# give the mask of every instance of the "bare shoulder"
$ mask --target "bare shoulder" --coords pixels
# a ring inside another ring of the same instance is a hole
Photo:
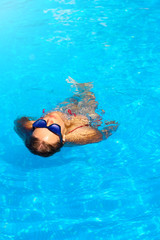
[[[102,134],[99,130],[89,126],[84,126],[84,127],[76,129],[76,130],[71,133],[67,134],[66,137],[66,144],[67,142],[70,143],[78,144],[82,145],[92,143],[99,142],[103,139]]]

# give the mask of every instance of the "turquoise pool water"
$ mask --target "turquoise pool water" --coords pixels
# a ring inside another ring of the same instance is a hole
[[[57,0],[35,1],[16,0],[12,1],[0,0],[0,78],[1,82],[0,93],[1,125],[0,140],[0,240],[133,240],[137,239],[150,240],[159,240],[160,232],[160,148],[159,144],[160,132],[159,122],[160,116],[159,58],[160,54],[160,13],[159,2],[155,0],[147,2],[134,0],[110,1]],[[23,143],[13,130],[13,122],[17,117],[26,116],[40,117],[43,109],[50,110],[66,98],[72,95],[71,89],[65,80],[69,76],[80,82],[93,82],[95,95],[100,107],[105,109],[105,119],[118,121],[120,125],[116,133],[107,140],[99,143],[71,148],[62,148],[61,152],[49,158],[45,159],[31,154],[25,147]]]

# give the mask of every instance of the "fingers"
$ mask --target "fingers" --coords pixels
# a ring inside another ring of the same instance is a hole
[[[105,121],[105,123],[104,121],[105,125],[118,124],[120,124],[118,122],[114,121]]]

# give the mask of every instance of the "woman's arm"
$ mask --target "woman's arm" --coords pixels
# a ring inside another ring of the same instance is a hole
[[[29,136],[30,133],[32,129],[32,125],[34,121],[29,120],[29,118],[27,117],[21,117],[20,119],[16,119],[14,122],[14,129],[19,136],[20,136],[24,141],[28,135]]]

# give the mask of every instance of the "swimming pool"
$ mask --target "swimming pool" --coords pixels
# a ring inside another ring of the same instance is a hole
[[[0,64],[1,68],[0,75],[1,82],[0,95],[1,102],[0,181],[0,240],[7,240],[72,240],[133,240],[137,239],[154,240],[159,240],[160,228],[160,203],[159,198],[160,174],[159,121],[160,117],[159,108],[160,93],[159,82],[159,66],[160,60],[159,33],[160,13],[158,1],[153,0],[149,2],[135,1],[82,1],[71,0],[41,1],[7,1],[1,0],[0,7]],[[26,116],[40,117],[43,109],[49,110],[66,97],[70,97],[72,93],[65,79],[70,76],[79,82],[93,82],[95,95],[100,107],[105,110],[107,120],[115,120],[119,122],[120,126],[116,133],[107,140],[102,142],[68,149],[64,148],[53,157],[45,159],[31,154],[13,130],[13,122],[17,117]]]

